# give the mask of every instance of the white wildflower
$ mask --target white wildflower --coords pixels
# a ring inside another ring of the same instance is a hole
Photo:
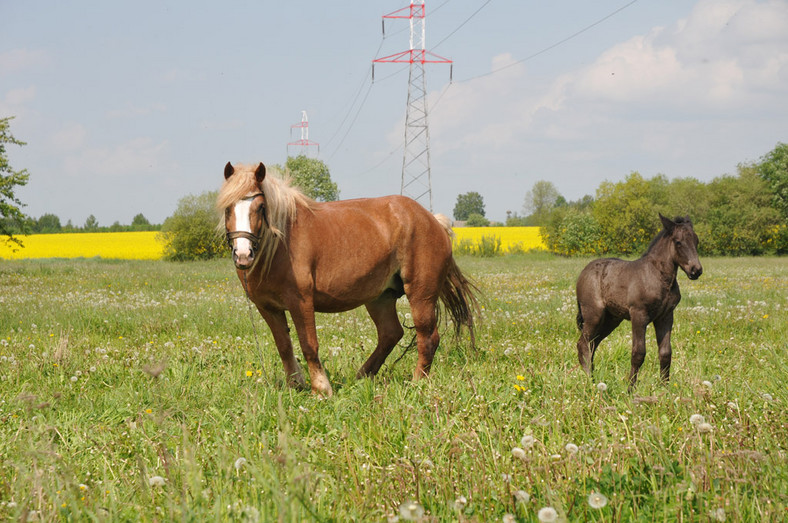
[[[515,499],[518,503],[528,503],[530,500],[530,496],[526,491],[522,490],[518,490],[513,493],[513,495]]]
[[[565,447],[565,450],[570,454],[575,454],[579,451],[579,447],[575,444],[571,443],[567,443]]]
[[[599,382],[596,386],[596,387],[599,392],[603,392],[607,391],[608,387],[606,383],[602,382]]]
[[[247,464],[247,460],[243,457],[240,457],[236,459],[234,463],[234,467],[236,470],[240,470],[242,468]]]
[[[535,438],[531,435],[527,434],[522,437],[520,442],[523,449],[529,449],[534,446],[535,442],[536,442]]]
[[[511,452],[513,457],[519,459],[525,459],[526,455],[525,451],[522,448],[518,447],[514,447]]]

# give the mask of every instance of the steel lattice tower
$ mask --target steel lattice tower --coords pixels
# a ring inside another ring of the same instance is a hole
[[[290,146],[301,146],[300,153],[306,155],[309,146],[316,146],[319,154],[319,143],[309,140],[309,125],[306,110],[302,111],[302,112],[302,118],[300,123],[291,126],[291,138],[293,129],[300,129],[301,139],[288,143],[288,156],[290,156],[289,151]]]
[[[408,19],[410,23],[410,50],[373,60],[373,79],[375,63],[409,63],[409,78],[405,130],[405,142],[402,167],[401,194],[406,195],[426,206],[432,211],[431,171],[430,164],[428,115],[426,97],[425,63],[452,63],[452,61],[429,52],[425,50],[426,31],[425,26],[425,7],[424,0],[417,3],[412,3],[407,7],[383,16],[384,24],[386,19]]]

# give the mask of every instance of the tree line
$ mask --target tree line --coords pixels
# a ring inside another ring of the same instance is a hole
[[[644,252],[651,240],[661,229],[658,213],[671,217],[690,216],[700,240],[699,252],[705,255],[739,255],[788,254],[788,144],[780,143],[758,162],[738,165],[736,175],[723,175],[707,183],[691,178],[670,179],[661,174],[648,179],[633,171],[621,182],[604,182],[597,188],[595,196],[588,195],[576,201],[567,201],[550,181],[538,181],[526,195],[523,216],[507,212],[506,226],[540,226],[542,235],[549,250],[554,253],[569,256],[634,255]],[[459,195],[454,211],[455,220],[466,220],[466,225],[484,226],[489,224],[484,215],[483,199],[477,192]]]

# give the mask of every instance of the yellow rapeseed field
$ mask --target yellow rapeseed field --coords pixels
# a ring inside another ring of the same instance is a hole
[[[98,257],[112,259],[161,259],[163,255],[163,245],[155,239],[158,232],[152,231],[138,232],[63,233],[59,234],[37,234],[20,237],[25,246],[13,252],[12,244],[0,243],[0,259],[14,259]],[[454,241],[455,249],[462,241],[477,245],[483,236],[501,238],[501,252],[526,251],[533,249],[546,249],[537,227],[463,227],[454,229],[455,237]]]
[[[478,244],[483,236],[500,238],[502,252],[519,251],[528,251],[533,249],[545,251],[546,247],[539,233],[540,227],[459,227],[453,229],[455,234],[454,245],[456,246],[465,241],[469,241],[474,244]]]
[[[99,257],[103,258],[126,259],[162,259],[163,249],[162,244],[156,240],[157,231],[145,231],[143,232],[110,232],[88,233],[37,234],[28,236],[21,236],[24,246],[13,253],[13,245],[0,241],[0,258],[7,259]]]

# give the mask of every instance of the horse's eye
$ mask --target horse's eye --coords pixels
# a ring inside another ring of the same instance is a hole
[[[677,240],[675,243],[676,247],[681,247],[682,243],[681,241]]]

